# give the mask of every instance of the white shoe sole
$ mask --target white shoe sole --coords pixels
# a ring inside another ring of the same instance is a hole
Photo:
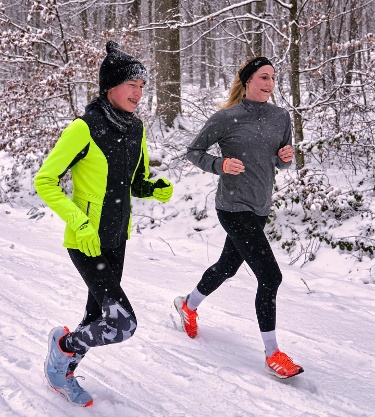
[[[295,376],[300,374],[304,372],[303,368],[302,368],[295,374],[288,376],[284,376],[279,374],[271,368],[268,365],[266,361],[265,364],[265,369],[267,373],[280,379],[287,379]]]
[[[181,325],[184,332],[186,333],[184,325],[184,318],[182,308],[182,304],[184,300],[184,298],[180,296],[179,296],[174,299],[174,305],[176,310],[180,317]]]

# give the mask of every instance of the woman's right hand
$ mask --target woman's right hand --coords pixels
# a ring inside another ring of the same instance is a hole
[[[225,158],[223,164],[223,169],[224,173],[228,174],[237,175],[244,172],[245,171],[245,167],[242,162],[242,161],[235,158]]]

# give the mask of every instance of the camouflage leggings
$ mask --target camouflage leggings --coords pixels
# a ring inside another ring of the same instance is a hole
[[[124,261],[126,241],[120,247],[113,249],[103,249],[100,257],[89,257],[78,250],[68,249],[71,260],[84,280],[88,288],[88,296],[84,318],[75,330],[66,336],[66,344],[70,350],[79,356],[83,356],[91,347],[99,346],[121,342],[130,338],[136,330],[137,322],[132,306],[120,285]]]

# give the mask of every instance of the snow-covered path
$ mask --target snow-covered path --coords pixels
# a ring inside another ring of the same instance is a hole
[[[92,349],[80,366],[78,374],[87,378],[81,383],[94,397],[94,405],[86,409],[74,407],[47,386],[43,371],[48,332],[56,325],[66,325],[73,328],[81,318],[85,304],[86,288],[60,243],[64,224],[47,210],[43,219],[30,220],[26,210],[0,205],[0,281],[0,347],[0,417],[61,417],[65,416],[124,417],[374,417],[375,367],[375,285],[344,278],[338,265],[336,274],[328,267],[329,255],[311,268],[302,270],[283,261],[283,255],[277,253],[284,276],[278,299],[278,334],[280,347],[305,367],[305,373],[289,380],[281,381],[267,375],[263,368],[263,351],[254,311],[255,277],[244,268],[204,302],[199,309],[200,335],[192,341],[183,333],[172,305],[175,296],[186,294],[195,286],[204,270],[218,255],[221,245],[220,239],[213,239],[217,244],[208,244],[200,239],[181,237],[172,222],[164,228],[134,235],[128,244],[122,285],[137,313],[138,327],[134,337],[123,344]],[[301,277],[309,284],[310,294]]]

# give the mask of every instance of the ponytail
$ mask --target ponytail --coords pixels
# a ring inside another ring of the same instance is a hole
[[[221,105],[220,105],[218,109],[221,110],[227,109],[232,107],[240,103],[245,93],[245,88],[244,88],[237,72],[233,83],[230,88],[229,92],[229,96],[227,100]]]

